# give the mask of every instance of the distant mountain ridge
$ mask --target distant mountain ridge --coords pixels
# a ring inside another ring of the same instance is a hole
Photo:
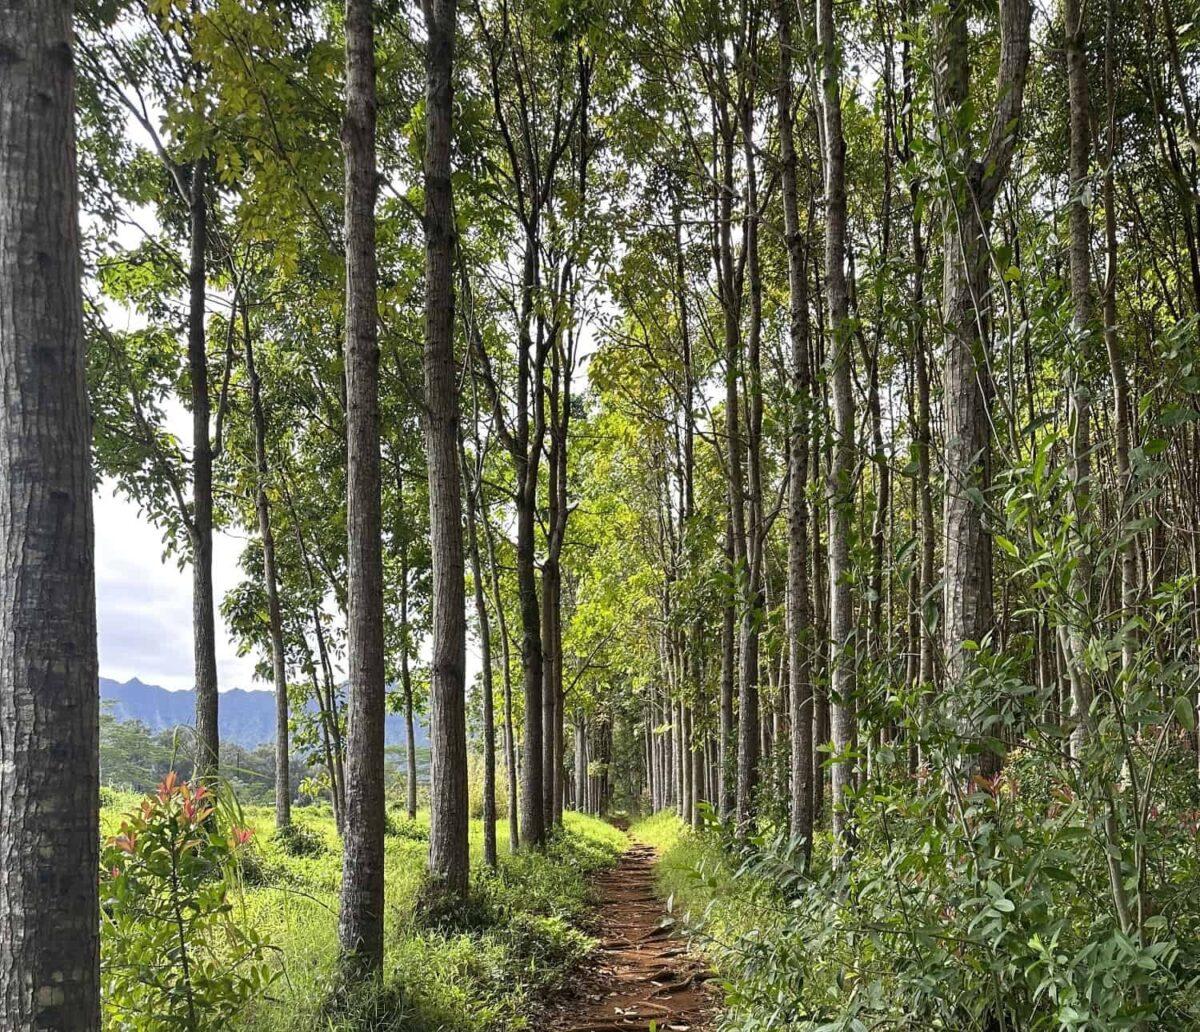
[[[156,685],[148,684],[135,677],[124,683],[100,676],[99,683],[101,701],[109,706],[115,718],[121,721],[137,720],[156,732],[184,725],[194,725],[195,690],[171,691]],[[247,690],[237,688],[220,693],[218,719],[221,739],[251,749],[259,745],[273,743],[275,738],[275,696],[273,690]],[[386,745],[402,745],[406,742],[403,715],[388,714],[385,725]],[[418,719],[416,726],[416,739],[419,746],[428,746],[427,734]]]

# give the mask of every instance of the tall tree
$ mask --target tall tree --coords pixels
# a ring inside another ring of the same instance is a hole
[[[0,1026],[16,1030],[99,1029],[98,784],[98,686],[89,423],[84,373],[78,191],[76,173],[72,0],[51,0],[33,5],[5,0],[0,3],[0,557],[0,853],[5,861],[0,881]]]
[[[465,606],[458,390],[454,349],[454,308],[453,257],[455,241],[451,178],[453,86],[452,80],[456,19],[456,0],[424,0],[426,31],[426,134],[424,163],[426,260],[425,269],[425,409],[433,583],[433,649],[431,677],[431,808],[430,869],[433,882],[443,891],[464,897],[469,877],[465,709]]]
[[[379,408],[379,354],[377,342],[376,265],[376,99],[373,3],[369,0],[345,0],[346,63],[345,112],[342,134],[345,162],[346,325],[345,341],[347,457],[348,596],[347,650],[350,686],[346,772],[343,873],[339,933],[345,973],[352,978],[379,974],[383,961],[384,843],[384,716],[385,710]]]
[[[807,497],[812,386],[808,352],[810,331],[805,242],[800,225],[793,119],[792,58],[793,43],[790,2],[783,0],[777,10],[779,41],[779,80],[777,100],[785,239],[788,258],[790,359],[791,363],[791,426],[789,442],[789,514],[787,616],[789,691],[790,699],[791,835],[805,843],[805,850],[810,854],[813,825],[812,790],[813,764],[813,713],[810,657],[812,622],[808,571],[809,557]]]
[[[275,752],[275,819],[277,828],[284,829],[290,825],[291,790],[289,780],[289,721],[285,649],[274,536],[268,492],[270,469],[267,449],[266,420],[262,398],[261,380],[255,362],[254,349],[247,306],[243,305],[244,358],[250,387],[255,453],[255,505],[262,548],[264,577],[267,598],[273,681],[276,705]]]
[[[841,49],[837,40],[832,0],[817,0],[816,34],[820,62],[825,202],[825,288],[830,340],[829,361],[833,399],[833,450],[826,490],[828,512],[831,667],[830,679],[832,740],[835,755],[832,764],[832,798],[834,835],[842,854],[853,844],[848,809],[854,764],[850,754],[854,746],[856,726],[855,702],[854,621],[850,560],[853,526],[855,447],[855,419],[852,386],[852,354],[846,274],[847,205],[841,91]]]
[[[1067,371],[1072,443],[1071,472],[1074,547],[1071,618],[1066,629],[1066,644],[1071,653],[1070,672],[1075,726],[1072,737],[1072,749],[1077,758],[1087,737],[1092,697],[1092,688],[1083,654],[1086,647],[1086,624],[1091,608],[1092,566],[1086,537],[1091,516],[1091,413],[1086,371],[1095,333],[1091,262],[1091,218],[1088,197],[1092,135],[1086,40],[1086,25],[1080,0],[1063,0],[1062,7],[1068,83],[1069,273],[1072,308],[1073,347]]]
[[[997,194],[1009,172],[1022,110],[1029,55],[1031,6],[1028,0],[1000,0],[1000,52],[996,84],[997,100],[983,153],[977,155],[970,136],[970,119],[963,116],[971,99],[969,5],[965,0],[950,0],[938,19],[935,91],[944,149],[954,156],[943,223],[943,322],[945,337],[943,388],[945,400],[945,466],[943,643],[946,681],[952,706],[961,712],[969,667],[967,642],[981,643],[991,635],[994,619],[992,538],[985,524],[984,510],[991,481],[991,404],[993,388],[983,329],[989,295],[990,235]],[[998,757],[986,750],[978,763],[985,772],[995,771]],[[968,738],[978,738],[978,728],[968,726],[968,718],[959,711],[960,731]]]

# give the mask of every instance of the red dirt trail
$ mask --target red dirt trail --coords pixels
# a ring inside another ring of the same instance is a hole
[[[665,906],[655,893],[653,868],[656,857],[653,848],[635,843],[621,858],[617,867],[598,878],[595,887],[598,904],[595,932],[601,943],[584,964],[564,998],[552,1004],[544,1018],[546,1032],[625,1032],[655,1028],[659,1032],[709,1032],[716,1007],[704,984],[712,973],[688,952],[686,943],[675,937],[669,927],[663,927]]]

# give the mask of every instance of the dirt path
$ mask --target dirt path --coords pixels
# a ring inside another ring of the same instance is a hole
[[[661,925],[666,909],[656,894],[653,873],[655,854],[652,848],[635,843],[622,857],[617,867],[597,880],[598,911],[596,932],[601,944],[578,974],[565,997],[550,1007],[544,1028],[557,1032],[623,1032],[654,1029],[660,1032],[706,1032],[715,1009],[704,984],[710,974],[698,960],[688,956],[687,945]]]

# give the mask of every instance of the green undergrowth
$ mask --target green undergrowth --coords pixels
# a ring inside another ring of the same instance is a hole
[[[1104,839],[1090,826],[1076,798],[1046,773],[1047,764],[1017,751],[1000,779],[980,784],[966,795],[958,822],[936,786],[881,791],[859,798],[859,834],[853,859],[838,872],[831,871],[829,832],[817,832],[813,864],[807,869],[786,839],[769,831],[737,844],[715,825],[694,832],[669,812],[641,820],[630,829],[631,836],[659,848],[658,889],[670,898],[673,917],[714,967],[725,996],[721,1032],[857,1032],[864,1029],[1059,1032],[1200,1028],[1200,900],[1194,891],[1200,863],[1200,809],[1194,801],[1194,754],[1181,754],[1190,774],[1176,779],[1170,770],[1146,838],[1165,863],[1142,874],[1148,915],[1141,935],[1123,932],[1112,912]]]
[[[232,1032],[500,1032],[536,1028],[536,1004],[589,950],[593,943],[580,927],[588,905],[589,876],[614,862],[628,841],[620,831],[597,819],[571,813],[565,815],[565,830],[541,853],[508,855],[506,824],[498,829],[501,854],[499,871],[491,873],[483,866],[483,824],[471,821],[472,886],[469,903],[453,920],[435,924],[419,915],[428,851],[428,813],[411,822],[400,813],[390,813],[386,841],[386,951],[384,977],[377,987],[359,990],[334,1009],[338,898],[341,870],[340,842],[328,808],[307,807],[294,810],[294,830],[284,838],[274,834],[272,809],[252,806],[244,811],[245,824],[254,832],[244,858],[235,919],[254,929],[275,947],[280,972],[267,997],[253,1002],[230,1028]],[[102,835],[114,835],[122,814],[139,805],[140,797],[106,790],[101,817]]]

